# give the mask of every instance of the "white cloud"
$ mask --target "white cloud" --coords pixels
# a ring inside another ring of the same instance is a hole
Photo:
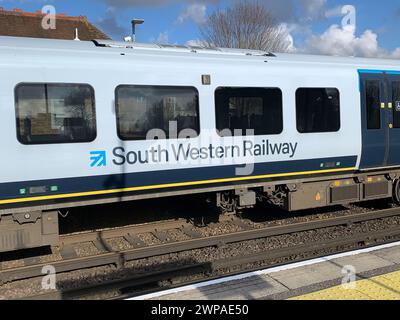
[[[329,9],[325,12],[325,16],[328,18],[338,17],[342,17],[343,16],[342,11],[343,6],[339,6]]]
[[[181,13],[178,17],[176,22],[180,24],[181,24],[187,21],[187,20],[191,20],[198,24],[203,24],[206,20],[207,6],[203,3],[193,3],[188,6]]]
[[[169,35],[168,31],[164,31],[166,32],[161,32],[157,38],[156,41],[156,43],[164,44],[168,44],[169,40]]]
[[[396,59],[400,59],[400,48],[395,49],[393,52],[390,53],[388,57],[391,58]]]
[[[291,52],[293,53],[297,51],[296,47],[294,45],[294,38],[292,34],[291,34],[295,29],[296,28],[295,25],[290,25],[285,23],[281,23],[277,28],[278,30],[284,34],[286,34],[284,41],[287,45],[287,51],[285,52]]]
[[[306,42],[305,46],[301,51],[309,53],[339,56],[354,56],[374,58],[396,58],[400,57],[400,48],[399,48],[392,52],[390,52],[379,46],[378,35],[371,30],[366,30],[359,36],[356,35],[356,29],[354,26],[348,25],[341,28],[337,25],[332,25],[323,33],[319,35],[312,35]]]
[[[322,19],[326,17],[326,6],[327,0],[300,0],[300,3],[302,7],[305,17],[304,15],[305,20],[311,20]]]
[[[128,35],[132,32],[126,27],[122,26],[120,26],[117,20],[117,17],[114,9],[110,7],[111,8],[107,8],[106,14],[106,18],[99,19],[98,24],[101,30],[102,30],[114,39],[117,40],[122,40],[123,37]]]

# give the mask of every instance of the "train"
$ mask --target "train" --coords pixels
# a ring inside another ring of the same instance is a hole
[[[251,207],[261,201],[292,211],[346,204],[391,197],[400,202],[400,64],[398,60],[371,59],[272,53],[254,50],[116,42],[108,40],[78,41],[0,37],[0,148],[0,252],[58,244],[58,213],[69,208],[108,203],[200,194],[209,196],[224,214]]]

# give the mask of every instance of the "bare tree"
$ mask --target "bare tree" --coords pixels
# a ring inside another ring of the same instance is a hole
[[[289,35],[285,27],[279,24],[277,20],[267,8],[258,2],[248,1],[243,2],[237,2],[231,7],[224,10],[220,9],[208,16],[206,23],[200,26],[200,32],[204,42],[207,46],[214,47],[238,48],[247,49],[254,49],[272,52],[287,52],[290,47]]]

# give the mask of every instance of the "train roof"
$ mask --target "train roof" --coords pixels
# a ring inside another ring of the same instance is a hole
[[[35,50],[51,52],[87,53],[94,53],[98,54],[116,52],[123,54],[143,57],[144,56],[175,57],[180,58],[185,57],[195,59],[203,58],[227,60],[257,61],[268,62],[274,61],[283,63],[340,65],[344,65],[360,68],[383,69],[385,70],[390,69],[400,70],[400,60],[351,57],[325,56],[323,55],[309,55],[293,53],[273,53],[257,50],[236,49],[224,48],[214,48],[210,49],[193,46],[165,45],[123,42],[118,42],[107,40],[79,41],[29,38],[0,36],[0,56],[6,49],[19,50],[23,55],[23,52],[31,53]]]

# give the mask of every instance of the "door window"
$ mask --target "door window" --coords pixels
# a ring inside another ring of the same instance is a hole
[[[393,81],[392,84],[392,96],[393,116],[393,124],[394,128],[400,128],[400,81]]]
[[[365,84],[366,96],[367,121],[367,129],[380,129],[381,127],[380,102],[380,81],[376,80],[367,80]]]

